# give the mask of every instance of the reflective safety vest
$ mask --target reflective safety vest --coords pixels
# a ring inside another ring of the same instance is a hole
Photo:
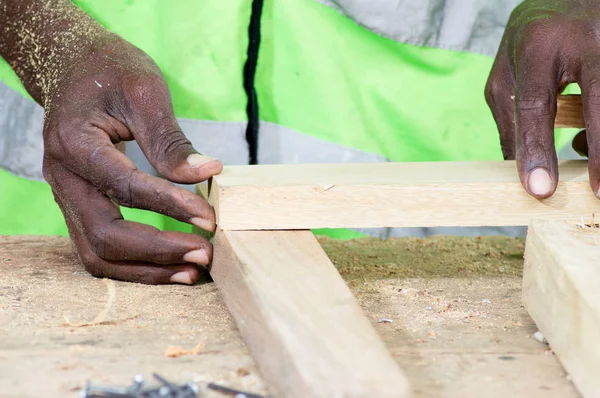
[[[484,86],[508,18],[519,0],[263,0],[260,32],[261,36],[255,82],[260,122],[257,143],[257,163],[295,163],[498,160],[502,158],[496,126],[484,99]],[[179,0],[169,1],[77,0],[73,1],[107,28],[147,52],[162,69],[171,90],[175,112],[183,131],[199,151],[222,160],[227,165],[248,163],[250,146],[245,136],[247,121],[246,107],[248,99],[244,90],[244,67],[248,52],[250,21],[253,0]],[[0,73],[0,234],[68,234],[64,220],[42,176],[42,108],[32,101],[9,66],[2,61]],[[190,226],[150,212],[124,208],[125,218],[151,224],[163,229],[191,230]],[[424,235],[440,231],[435,229],[379,229],[363,231],[329,231],[333,236],[355,236],[358,232],[377,236]],[[127,153],[144,172],[155,173],[135,143],[127,143]],[[557,148],[564,148],[575,133],[573,129],[557,130]],[[497,228],[488,231],[512,234],[516,230]]]

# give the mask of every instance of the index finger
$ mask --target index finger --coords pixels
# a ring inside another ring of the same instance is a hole
[[[118,204],[126,207],[142,209],[156,212],[186,223],[191,223],[205,230],[214,231],[215,227],[215,215],[211,206],[201,197],[185,189],[176,186],[166,180],[146,174],[137,169],[133,162],[117,149],[105,135],[98,131],[80,134],[87,138],[79,140],[77,147],[68,151],[70,156],[62,162],[68,169],[91,183]]]
[[[595,195],[600,198],[600,96],[600,73],[596,69],[597,62],[589,63],[582,71],[582,75],[580,84],[581,88],[583,112],[586,125],[585,133],[578,135],[580,141],[584,138],[587,142],[587,146],[574,140],[575,143],[587,150],[589,177],[590,185]]]
[[[534,58],[522,57],[518,66],[516,76],[517,80],[515,98],[516,150],[517,167],[522,184],[530,195],[541,199],[550,197],[555,192],[558,180],[558,162],[554,144],[554,122],[556,117],[558,88],[557,72],[553,62],[535,62]]]

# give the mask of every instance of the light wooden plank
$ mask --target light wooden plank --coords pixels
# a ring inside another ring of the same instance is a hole
[[[600,229],[596,228],[579,229],[576,225],[577,221],[554,221],[536,221],[530,226],[526,244],[523,286],[523,299],[526,308],[565,368],[570,374],[575,385],[585,398],[600,397],[600,379],[598,375],[600,368],[600,269],[598,257],[600,253]]]
[[[525,226],[533,219],[560,219],[600,212],[600,202],[589,188],[587,161],[565,161],[560,163],[560,181],[557,191],[551,198],[540,201],[528,195],[521,185],[514,161],[485,162],[379,163],[360,164],[228,166],[211,183],[209,200],[215,209],[219,227],[228,230],[260,230],[334,228],[480,226]]]
[[[558,97],[557,104],[557,114],[555,120],[555,128],[585,128],[585,122],[582,109],[581,95],[563,95]]]
[[[228,231],[218,230],[214,242],[214,257],[211,273],[237,323],[252,355],[275,396],[304,398],[317,397],[391,397],[400,398],[409,396],[409,386],[404,376],[360,308],[351,292],[310,231]]]

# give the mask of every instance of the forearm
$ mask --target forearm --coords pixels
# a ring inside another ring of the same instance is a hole
[[[37,102],[46,107],[51,96],[55,91],[61,79],[68,74],[69,69],[77,66],[77,62],[94,50],[96,46],[111,39],[111,35],[89,16],[69,0],[0,0],[0,55],[8,62],[19,77],[28,91]]]

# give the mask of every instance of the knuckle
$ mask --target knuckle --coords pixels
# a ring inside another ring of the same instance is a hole
[[[182,150],[187,150],[191,145],[190,141],[185,136],[181,130],[165,129],[166,130],[156,129],[156,136],[152,143],[153,149],[157,155],[162,155],[161,157],[167,158],[171,154],[176,153]]]
[[[181,214],[177,215],[182,218],[191,218],[192,214],[188,212],[188,208],[193,208],[197,201],[197,196],[190,192],[184,189],[173,186],[169,189],[162,191],[159,195],[159,200],[163,203],[170,203],[173,205],[173,209],[177,209],[177,212]]]
[[[165,128],[157,125],[152,131],[153,136],[149,143],[150,149],[154,156],[154,165],[160,173],[168,173],[170,165],[180,161],[180,153],[187,155],[190,151],[191,143],[181,131],[175,127],[169,127]],[[171,121],[165,122],[172,125]]]
[[[537,88],[530,89],[526,89],[520,90],[517,97],[516,108],[518,112],[532,113],[541,116],[550,115],[553,109],[553,105],[556,100],[555,94],[549,90]]]
[[[130,102],[139,106],[147,106],[150,108],[152,104],[156,103],[157,98],[163,98],[170,95],[165,82],[162,76],[157,74],[143,74],[129,77],[123,84],[123,87],[126,95]]]
[[[517,58],[525,62],[531,61],[531,58],[535,58],[539,61],[555,53],[558,47],[556,43],[561,41],[561,37],[557,35],[561,32],[556,28],[561,24],[553,19],[536,18],[522,24],[516,37],[516,52]]]
[[[55,159],[59,159],[63,156],[64,148],[61,144],[61,140],[52,138],[54,139],[44,139],[44,151],[45,155]]]
[[[73,140],[68,138],[65,133],[68,131],[74,131],[68,127],[68,126],[64,128],[53,128],[44,130],[44,153],[49,156],[55,159],[60,159],[64,158],[66,153],[68,149],[65,144],[68,142],[72,143]]]
[[[136,171],[132,170],[129,174],[121,174],[112,176],[105,184],[103,188],[104,193],[118,204],[130,208],[135,206],[132,183]]]
[[[90,274],[95,277],[110,277],[110,275],[107,275],[106,271],[102,265],[101,260],[91,251],[83,250],[78,253],[80,260],[83,265],[85,270]]]
[[[492,75],[486,84],[484,91],[485,98],[488,105],[491,107],[495,106],[498,102],[498,101],[505,93],[503,82],[499,79]]]
[[[596,80],[591,80],[587,85],[585,91],[585,98],[586,106],[590,109],[598,109],[600,106],[600,81]]]
[[[55,187],[55,180],[53,171],[53,167],[52,165],[54,161],[51,158],[50,160],[46,154],[43,158],[42,170],[42,174],[44,179],[51,187]]]
[[[85,121],[80,118],[68,118],[65,120],[60,120],[50,126],[46,126],[43,133],[44,143],[44,154],[54,159],[67,162],[75,160],[82,161],[81,150],[90,146],[90,139],[89,135],[80,133],[84,130]]]
[[[86,234],[86,238],[89,244],[92,251],[97,257],[102,258],[106,258],[110,247],[111,247],[111,240],[110,235],[106,229],[102,228],[94,228]]]
[[[527,18],[528,20],[522,24],[520,31],[522,37],[529,37],[536,36],[543,33],[548,33],[549,30],[552,30],[555,25],[552,21],[546,18]]]

